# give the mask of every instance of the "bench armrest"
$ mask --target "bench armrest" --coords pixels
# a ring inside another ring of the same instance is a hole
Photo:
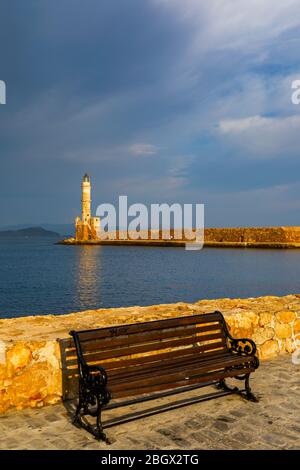
[[[80,379],[91,387],[97,387],[95,388],[104,387],[105,389],[107,382],[107,374],[105,368],[99,365],[88,365],[82,353],[81,345],[79,337],[76,331],[73,330],[68,333],[73,337],[76,349],[78,365],[79,369]]]
[[[249,355],[254,356],[257,350],[256,345],[254,341],[248,338],[241,338],[237,339],[232,337],[230,333],[226,322],[224,317],[222,313],[218,311],[214,312],[219,314],[221,318],[221,323],[222,323],[225,334],[226,343],[229,350],[238,353],[242,355]]]
[[[100,391],[102,403],[103,405],[108,403],[111,397],[108,389],[107,388],[107,374],[104,368],[100,366],[96,365],[85,365],[82,369],[80,375],[80,380],[89,391],[89,395],[92,403],[96,392],[97,397]]]
[[[107,382],[107,375],[106,371],[103,367],[96,365],[86,365],[85,367],[88,374],[93,375],[94,375],[101,378],[106,385]]]
[[[227,342],[228,346],[230,350],[239,353],[243,355],[255,355],[256,351],[256,345],[254,341],[248,338],[235,339],[229,334],[228,333]]]

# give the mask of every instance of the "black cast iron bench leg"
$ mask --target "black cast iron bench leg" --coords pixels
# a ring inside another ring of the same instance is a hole
[[[243,392],[237,387],[229,387],[226,383],[225,379],[220,380],[216,386],[219,389],[233,393],[238,394],[243,398],[249,401],[255,402],[259,401],[257,397],[253,394],[251,390],[249,381],[250,379],[250,373],[248,373],[241,377],[236,376],[235,379],[241,380],[245,380],[245,392]]]
[[[73,424],[77,427],[83,428],[89,432],[98,440],[102,440],[107,444],[112,444],[104,432],[102,423],[101,418],[101,413],[103,405],[102,399],[101,395],[96,397],[97,403],[97,409],[94,413],[89,412],[88,407],[84,408],[84,401],[80,396],[73,421]],[[88,415],[96,417],[96,424],[94,427],[87,425],[82,421],[81,414],[81,410],[83,410],[83,415]]]
[[[257,397],[251,392],[251,388],[249,383],[250,377],[250,373],[248,373],[247,375],[246,373],[245,383],[246,395],[245,397],[248,401],[257,402],[259,401]]]
[[[101,399],[99,399],[98,404],[96,422],[96,429],[95,434],[94,434],[97,440],[101,440],[105,442],[107,444],[111,444],[110,440],[109,440],[104,431],[101,419],[102,406],[103,406]]]

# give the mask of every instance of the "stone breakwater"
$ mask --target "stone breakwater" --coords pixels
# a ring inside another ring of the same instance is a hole
[[[192,303],[161,304],[152,306],[94,310],[58,316],[53,315],[24,317],[0,320],[0,413],[14,407],[20,409],[28,407],[38,407],[59,402],[63,396],[62,363],[58,339],[68,338],[68,332],[72,329],[85,329],[154,320],[180,316],[211,312],[219,309],[224,315],[230,331],[234,337],[248,337],[253,339],[258,347],[258,357],[263,360],[272,358],[280,354],[291,353],[297,349],[297,340],[300,340],[300,294],[281,297],[269,296],[259,298],[202,300]]]
[[[260,248],[300,248],[300,227],[296,226],[284,227],[251,227],[229,228],[204,228],[204,246],[211,247],[237,247]],[[143,231],[140,232],[140,238],[136,239],[136,232],[117,231],[114,235],[112,232],[100,232],[100,236],[99,240],[77,240],[73,238],[63,240],[58,244],[71,245],[127,245],[162,246],[185,246],[186,242],[194,239],[195,235],[192,230],[186,230],[183,236],[182,230],[175,229],[170,232],[165,230]]]

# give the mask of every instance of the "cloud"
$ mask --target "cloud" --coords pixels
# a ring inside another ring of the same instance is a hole
[[[129,152],[133,155],[138,156],[148,156],[155,155],[157,154],[159,149],[155,145],[146,143],[134,143],[136,144],[132,144],[129,148]]]
[[[260,128],[263,125],[270,124],[270,119],[264,118],[260,116],[253,116],[251,117],[242,119],[228,120],[221,121],[219,126],[222,133],[227,134],[234,133],[234,134]]]
[[[198,0],[158,0],[153,0],[155,4],[159,5],[168,9],[172,15],[179,15],[182,21],[195,28],[195,33],[193,45],[197,52],[214,49],[234,49],[246,46],[247,51],[256,49],[280,36],[287,31],[300,25],[300,19],[297,14],[299,6],[298,0],[287,0],[283,2],[279,0],[250,0],[211,0],[207,2],[202,2]]]
[[[219,125],[219,130],[220,134],[227,138],[227,142],[234,146],[239,150],[242,157],[247,156],[258,159],[265,158],[272,158],[285,157],[285,155],[293,156],[299,156],[299,139],[300,119],[299,115],[284,117],[265,117],[257,115],[241,119],[230,119],[221,121]]]

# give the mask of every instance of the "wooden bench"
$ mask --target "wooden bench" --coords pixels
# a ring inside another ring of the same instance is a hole
[[[223,315],[218,312],[161,320],[81,331],[70,331],[76,347],[79,375],[79,400],[73,424],[83,427],[94,434],[96,438],[108,441],[104,433],[101,418],[101,411],[193,389],[214,384],[220,391],[215,391],[214,396],[223,393],[238,393],[248,400],[257,401],[249,386],[249,376],[260,365],[255,353],[257,348],[251,339],[234,339],[229,333]],[[229,377],[245,381],[245,389],[241,390],[228,386],[224,380]],[[85,415],[96,417],[96,427],[91,427],[81,419]]]

